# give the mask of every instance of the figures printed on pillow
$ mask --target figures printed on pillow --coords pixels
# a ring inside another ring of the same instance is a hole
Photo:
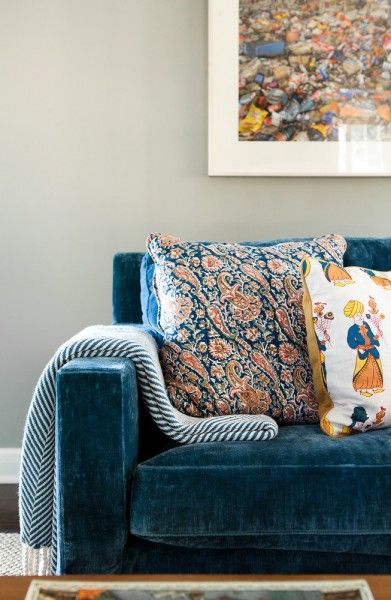
[[[326,303],[322,302],[316,302],[314,305],[314,315],[313,320],[319,351],[321,369],[323,381],[326,388],[327,388],[327,375],[325,357],[325,352],[327,348],[327,344],[329,344],[331,340],[330,335],[330,326],[334,316],[331,311],[325,312]]]
[[[347,271],[347,270],[334,263],[319,260],[319,262],[323,269],[326,279],[335,286],[339,287],[343,287],[350,284],[353,284],[354,282],[351,276]]]
[[[348,433],[352,434],[358,431],[364,431],[369,428],[372,424],[369,418],[365,408],[362,406],[356,406],[351,416],[352,420],[351,424],[348,428]]]
[[[367,412],[363,406],[355,406],[352,415],[352,420],[351,424],[347,427],[343,427],[342,432],[346,435],[350,435],[361,432],[366,431],[375,427],[380,427],[383,423],[384,418],[386,415],[386,410],[384,406],[381,406],[379,411],[377,412],[374,420],[371,420]]]
[[[385,315],[379,312],[376,301],[372,296],[369,296],[369,300],[368,303],[369,307],[369,311],[366,316],[374,327],[378,338],[383,338],[384,336],[381,326],[381,322],[385,319]]]
[[[328,281],[337,287],[344,287],[347,285],[355,283],[353,279],[346,269],[340,266],[335,263],[321,260],[318,260],[318,262],[321,266],[323,270],[325,276]],[[311,261],[307,258],[302,261],[302,274],[305,279],[310,273],[311,269]]]
[[[356,406],[351,416],[352,421],[349,426],[344,426],[342,430],[343,434],[349,435],[360,432],[364,432],[370,429],[381,426],[383,423],[386,412],[385,407],[381,406],[379,411],[376,413],[375,420],[371,420],[368,415],[365,407],[361,406]]]
[[[353,376],[353,387],[355,391],[360,393],[363,397],[370,397],[374,394],[382,393],[384,391],[383,382],[383,372],[379,349],[380,344],[379,335],[375,335],[369,324],[364,318],[364,307],[363,303],[357,300],[349,300],[346,304],[343,311],[347,318],[353,319],[354,323],[349,329],[347,335],[347,342],[350,348],[356,351],[356,361]]]
[[[324,432],[331,436],[342,436],[379,428],[391,426],[390,400],[391,346],[389,342],[391,338],[391,272],[377,272],[363,267],[342,267],[308,257],[302,263],[304,298],[303,304],[306,320],[308,346],[319,406],[320,423]]]
[[[360,269],[364,272],[371,278],[372,282],[381,287],[387,290],[391,290],[391,280],[385,277],[380,276],[375,274],[372,270],[371,270],[363,268]]]
[[[374,426],[381,426],[383,423],[386,413],[386,408],[382,406],[381,406],[379,411],[376,413],[376,417],[374,422],[373,423]]]

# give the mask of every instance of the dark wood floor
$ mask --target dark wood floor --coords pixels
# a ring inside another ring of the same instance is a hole
[[[0,485],[0,532],[19,532],[18,511],[18,506],[17,485],[6,484],[8,485]]]

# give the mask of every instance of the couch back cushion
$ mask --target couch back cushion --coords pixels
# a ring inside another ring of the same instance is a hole
[[[144,253],[136,252],[128,252],[114,254],[113,261],[112,300],[112,319],[114,324],[138,323],[142,323],[142,314],[140,296],[140,269]]]
[[[352,238],[346,237],[347,249],[344,258],[344,266],[361,266],[370,269],[378,270],[382,271],[391,270],[391,237],[383,238]]]

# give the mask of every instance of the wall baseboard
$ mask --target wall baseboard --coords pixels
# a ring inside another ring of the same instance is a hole
[[[11,484],[18,483],[19,479],[19,472],[21,449],[19,448],[0,448],[0,484]]]

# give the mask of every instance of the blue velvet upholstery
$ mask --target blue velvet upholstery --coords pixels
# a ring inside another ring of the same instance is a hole
[[[192,574],[196,573],[211,574],[296,574],[300,573],[311,574],[327,573],[340,574],[355,574],[372,573],[389,575],[391,571],[391,557],[374,554],[345,553],[336,551],[332,552],[315,552],[310,549],[306,551],[263,550],[256,548],[241,548],[236,545],[230,548],[220,549],[212,549],[201,547],[202,549],[187,548],[147,542],[130,538],[124,568],[126,573],[167,574],[175,573],[182,574]]]
[[[391,270],[391,238],[346,238],[348,243],[344,259],[345,266],[362,266],[371,269],[383,271],[387,271]]]
[[[388,507],[391,475],[391,429],[378,430],[365,435],[335,440],[323,434],[318,425],[281,427],[276,439],[267,444],[252,442],[208,444],[173,448],[139,465],[136,470],[130,522],[131,532],[145,539],[181,546],[219,548],[238,546],[260,548],[329,551],[372,553],[391,556],[391,511]]]
[[[142,404],[138,404],[137,384],[133,364],[130,360],[93,358],[72,361],[58,373],[57,388],[56,451],[57,501],[59,505],[59,573],[358,573],[391,573],[391,470],[391,430],[380,430],[340,440],[329,439],[315,426],[306,425],[282,428],[276,439],[267,443],[223,443],[179,447],[157,430]],[[114,323],[141,322],[139,266],[144,255],[128,253],[114,257],[113,310]],[[359,264],[372,269],[391,270],[391,239],[349,239],[345,265]]]
[[[57,468],[59,516],[59,573],[388,573],[391,568],[390,517],[389,498],[391,430],[379,430],[360,436],[336,440],[324,436],[316,426],[305,425],[281,428],[279,437],[266,444],[249,442],[227,443],[173,447],[137,465],[137,390],[131,361],[123,359],[78,359],[61,369],[58,379],[57,440]]]
[[[79,572],[82,567],[85,572],[121,572],[127,543],[129,494],[133,473],[137,464],[139,427],[138,418],[138,398],[135,367],[129,359],[113,358],[84,358],[71,361],[59,371],[57,378],[56,450],[57,457],[56,466],[58,516],[58,573]],[[94,549],[91,553],[89,540],[93,541]]]
[[[118,253],[114,256],[113,263],[112,311],[113,323],[141,323],[142,319],[140,301],[140,268],[144,253]]]

